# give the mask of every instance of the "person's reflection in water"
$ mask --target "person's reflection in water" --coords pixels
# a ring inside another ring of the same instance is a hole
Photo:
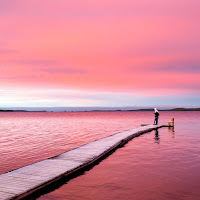
[[[159,133],[157,128],[155,131],[155,143],[159,144],[160,142]]]

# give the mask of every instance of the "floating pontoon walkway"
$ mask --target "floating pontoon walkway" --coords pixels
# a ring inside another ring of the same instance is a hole
[[[96,161],[102,159],[102,157],[110,153],[114,150],[121,146],[133,138],[142,134],[164,126],[165,125],[148,125],[142,127],[136,128],[126,131],[122,132],[100,139],[64,153],[52,158],[47,159],[24,167],[15,170],[4,174],[0,175],[0,200],[13,199],[21,199],[30,195],[37,191],[62,178],[76,173],[80,170],[92,164]]]

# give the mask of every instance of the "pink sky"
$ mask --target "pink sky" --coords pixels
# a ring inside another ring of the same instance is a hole
[[[168,105],[187,105],[200,106],[200,96],[200,14],[200,0],[145,0],[141,1],[123,0],[76,0],[72,1],[64,0],[9,0],[5,1],[0,0],[0,107],[15,106],[120,106],[143,105],[151,106]]]

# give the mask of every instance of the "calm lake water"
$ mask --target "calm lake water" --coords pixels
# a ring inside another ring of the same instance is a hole
[[[161,128],[158,133],[153,131],[136,138],[131,141],[95,166],[90,171],[86,171],[83,175],[71,180],[54,191],[44,195],[39,198],[40,200],[49,199],[68,199],[72,200],[115,199],[123,200],[127,199],[181,199],[191,199],[196,200],[200,198],[200,112],[174,112],[162,111],[160,114],[159,124],[166,124],[173,116],[175,119],[175,130],[168,130],[168,128]],[[143,123],[152,123],[154,117],[153,112],[77,112],[55,113],[35,112],[23,113],[0,113],[0,156],[1,160],[0,173],[4,173],[11,170],[48,158],[103,137],[125,130],[140,126]]]

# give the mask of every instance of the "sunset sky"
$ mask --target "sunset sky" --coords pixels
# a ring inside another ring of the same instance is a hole
[[[160,106],[164,105],[185,106],[200,106],[200,0],[194,0],[64,0],[0,0],[0,107],[24,107],[29,106],[33,107],[48,106],[60,107],[89,106]]]

